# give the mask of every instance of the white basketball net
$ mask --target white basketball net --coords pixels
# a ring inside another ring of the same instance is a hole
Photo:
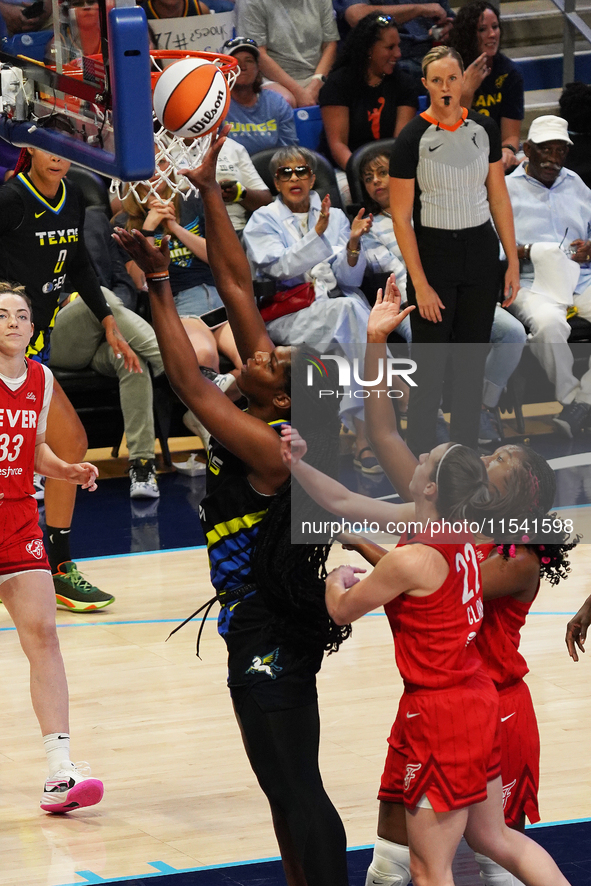
[[[212,134],[190,139],[184,139],[174,135],[162,127],[154,114],[155,132],[155,172],[152,179],[138,182],[122,182],[116,178],[112,180],[111,191],[121,198],[132,192],[141,204],[145,204],[152,196],[166,204],[172,202],[178,194],[185,200],[192,194],[197,195],[199,190],[185,177],[176,173],[181,168],[195,169],[199,166],[211,143]],[[178,60],[152,58],[152,66],[156,69],[162,71],[166,65]],[[234,69],[224,73],[230,91],[240,71]],[[211,62],[221,66],[222,61],[211,57]],[[162,183],[168,187],[163,194]]]

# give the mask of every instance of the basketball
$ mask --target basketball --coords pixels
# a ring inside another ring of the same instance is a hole
[[[156,116],[165,129],[178,136],[184,138],[203,136],[215,129],[224,118],[231,97],[225,77],[217,66],[202,59],[189,58],[178,61],[166,68],[157,81],[153,95],[153,105]]]

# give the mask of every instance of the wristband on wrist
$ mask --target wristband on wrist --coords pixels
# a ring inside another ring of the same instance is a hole
[[[146,280],[152,282],[159,282],[169,280],[169,275],[168,271],[163,271],[161,272],[156,272],[145,275]]]
[[[156,230],[146,229],[142,229],[141,232],[144,237],[154,237],[156,234]]]
[[[529,261],[531,260],[530,255],[531,257],[531,250],[532,244],[530,243],[531,244],[526,244],[524,247],[524,260]]]
[[[236,196],[232,202],[237,203],[244,199],[247,194],[247,189],[239,182],[237,182],[236,185],[237,192]]]
[[[508,143],[502,145],[502,149],[509,149],[515,156],[517,152],[513,145],[512,145]]]
[[[315,73],[312,77],[311,79],[315,79],[321,81],[319,82],[325,83],[327,79],[325,75],[319,73]]]
[[[347,251],[348,255],[357,256],[360,254],[360,249],[353,249],[348,246],[347,247]]]

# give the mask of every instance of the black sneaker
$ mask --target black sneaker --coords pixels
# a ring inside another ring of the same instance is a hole
[[[161,495],[157,484],[155,463],[155,459],[138,458],[130,461],[128,469],[130,478],[130,498],[134,499],[139,498],[157,499]]]
[[[561,433],[570,438],[578,434],[584,427],[591,411],[591,405],[578,401],[575,401],[563,407],[561,413],[553,418],[553,422]]]
[[[91,611],[101,609],[111,604],[115,598],[111,595],[103,592],[88,581],[82,576],[74,562],[67,561],[58,565],[58,571],[53,576],[54,586],[56,595],[57,607],[78,612]]]

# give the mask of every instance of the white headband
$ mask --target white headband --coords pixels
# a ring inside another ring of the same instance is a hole
[[[459,443],[455,443],[448,448],[444,453],[437,466],[435,482],[438,485],[440,469],[443,462],[446,456],[455,448],[458,446],[464,445]]]

